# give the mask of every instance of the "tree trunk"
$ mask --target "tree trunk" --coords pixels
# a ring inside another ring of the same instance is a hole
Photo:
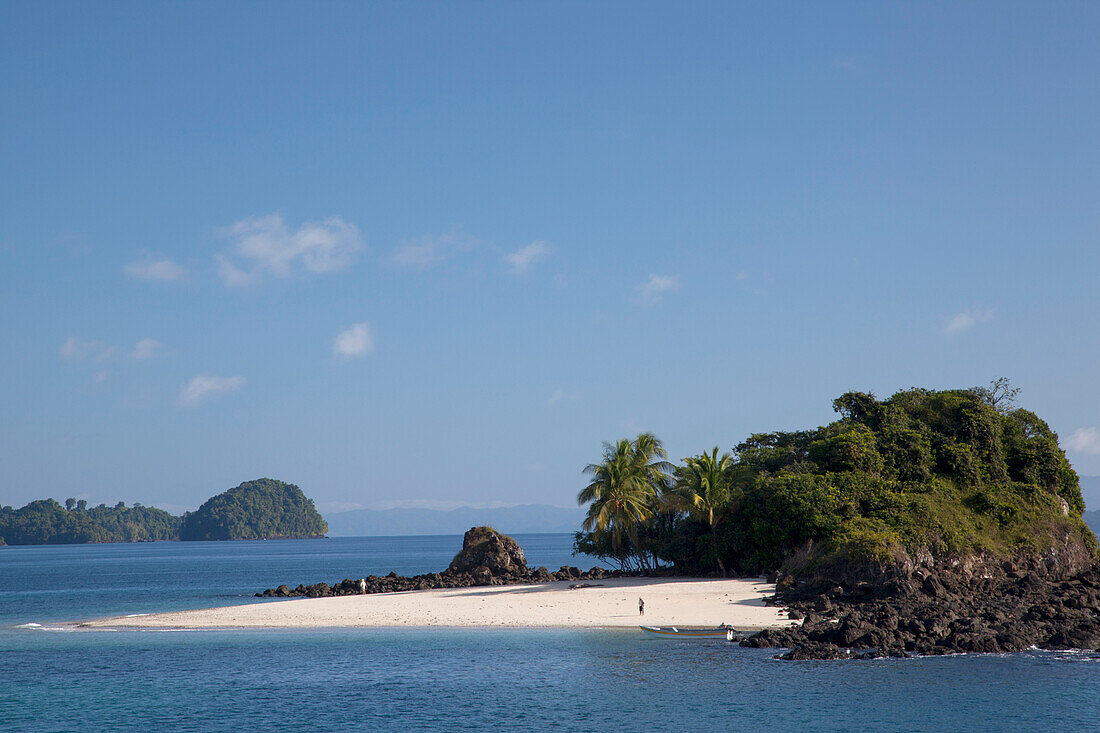
[[[721,574],[723,578],[728,577],[726,569],[722,561],[715,527],[712,526],[712,541],[715,553],[716,560],[720,569]]]

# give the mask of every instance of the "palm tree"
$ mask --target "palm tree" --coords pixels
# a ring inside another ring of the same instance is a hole
[[[582,527],[585,532],[609,533],[614,549],[619,553],[625,534],[638,556],[638,564],[644,568],[649,564],[640,546],[638,530],[651,522],[659,503],[657,498],[667,487],[669,474],[672,468],[661,442],[651,433],[642,433],[634,440],[622,439],[613,444],[603,444],[603,462],[588,465],[583,471],[593,479],[578,495],[578,504],[590,504]]]
[[[719,454],[716,446],[709,454],[705,452],[699,456],[684,459],[684,466],[676,469],[676,483],[665,499],[671,507],[688,513],[691,517],[708,525],[717,562],[723,577],[727,575],[719,547],[716,527],[723,513],[730,505],[732,498],[732,472],[735,462],[729,453]]]

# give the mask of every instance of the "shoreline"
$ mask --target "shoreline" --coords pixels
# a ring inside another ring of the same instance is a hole
[[[569,580],[525,585],[483,586],[283,600],[192,610],[95,619],[76,624],[78,630],[140,629],[306,629],[341,628],[489,628],[630,629],[643,624],[657,626],[714,627],[725,623],[745,632],[788,627],[800,623],[788,619],[784,609],[764,605],[764,597],[775,593],[775,586],[760,579],[666,578],[631,577],[602,580],[571,590]],[[646,615],[638,615],[638,597],[645,599]]]

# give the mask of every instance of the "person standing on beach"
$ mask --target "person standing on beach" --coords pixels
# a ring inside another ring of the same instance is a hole
[[[644,601],[640,596],[639,601],[639,614],[640,616],[644,616]]]

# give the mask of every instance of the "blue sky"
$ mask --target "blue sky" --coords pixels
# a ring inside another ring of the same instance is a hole
[[[351,506],[548,503],[570,505],[603,441],[651,429],[677,459],[715,445],[728,449],[752,432],[810,427],[832,420],[831,399],[852,388],[885,396],[907,386],[966,387],[1006,375],[1022,388],[1021,402],[1051,422],[1081,474],[1100,474],[1100,388],[1097,383],[1100,251],[1099,8],[1096,4],[876,4],[583,4],[6,3],[0,15],[0,503],[18,505],[41,496],[193,507],[215,492],[262,475],[296,482],[326,511]]]

